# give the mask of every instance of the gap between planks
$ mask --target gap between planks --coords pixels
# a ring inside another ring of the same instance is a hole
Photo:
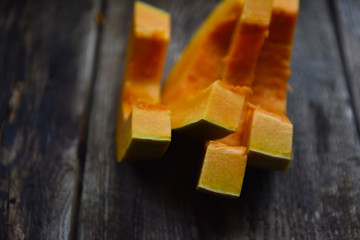
[[[102,40],[103,26],[96,17],[97,14],[100,13],[105,17],[106,13],[107,0],[97,0],[95,6],[93,10],[94,21],[96,21],[97,27],[96,32],[95,47],[95,51],[94,60],[92,66],[89,94],[85,104],[83,118],[81,121],[79,133],[79,142],[77,150],[78,166],[77,164],[78,172],[74,187],[73,210],[71,214],[71,226],[70,230],[69,239],[76,239],[77,234],[78,230],[78,224],[77,224],[79,216],[82,189],[84,173],[84,168],[86,160],[87,147],[89,126],[90,119],[90,115],[93,108],[94,94],[95,83],[97,78],[98,72],[98,68],[100,48]]]
[[[346,57],[346,55],[344,47],[343,48],[344,41],[341,36],[341,32],[340,28],[342,27],[340,22],[339,15],[341,14],[339,9],[336,6],[335,0],[328,0],[329,11],[332,24],[334,30],[335,38],[339,50],[339,54],[343,71],[343,74],[345,79],[346,89],[350,97],[350,104],[353,114],[358,137],[360,138],[360,109],[356,109],[356,100],[354,94],[351,90],[352,85],[351,83],[351,79],[350,75],[351,75],[348,64],[349,64],[348,60]]]

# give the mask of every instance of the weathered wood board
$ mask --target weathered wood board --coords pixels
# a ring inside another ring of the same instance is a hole
[[[0,239],[252,239],[360,239],[360,149],[359,126],[360,115],[359,54],[360,4],[355,0],[316,0],[301,0],[300,13],[294,47],[290,84],[295,92],[288,95],[288,114],[294,125],[294,160],[287,172],[271,172],[247,168],[242,194],[239,199],[220,198],[194,191],[203,152],[203,144],[176,135],[167,155],[159,161],[140,163],[116,163],[114,139],[119,93],[133,2],[129,0],[33,1],[4,0],[0,2]],[[194,32],[218,1],[214,0],[182,1],[149,0],[147,2],[170,11],[172,15],[172,36],[166,64],[165,76]],[[105,24],[99,29],[93,17],[98,10],[104,12]]]
[[[0,49],[0,125],[0,239],[68,239],[71,235],[72,219],[76,212],[76,201],[79,171],[78,151],[81,127],[87,120],[85,112],[89,99],[92,71],[95,58],[96,41],[98,29],[93,14],[98,4],[96,0],[72,1],[10,1],[0,2],[0,30],[1,34]]]
[[[294,151],[294,160],[288,172],[269,172],[248,168],[241,197],[237,200],[219,198],[196,192],[195,187],[198,163],[196,157],[200,158],[202,145],[178,139],[181,151],[176,156],[174,144],[165,158],[157,162],[143,163],[116,163],[114,141],[118,97],[123,67],[123,62],[132,7],[131,1],[122,2],[108,1],[105,12],[106,22],[101,39],[98,71],[90,117],[89,132],[77,234],[78,239],[265,239],[341,239],[359,236],[359,167],[360,147],[342,64],[328,1],[302,1],[294,49],[292,68],[293,74],[290,82],[295,92],[289,95],[288,113],[295,126]],[[172,40],[170,46],[166,71],[174,62],[196,28],[217,1],[179,2],[149,1],[154,4],[172,12]]]
[[[360,58],[359,54],[360,50],[360,1],[352,0],[346,0],[340,1],[332,0],[331,3],[335,26],[340,46],[341,54],[343,61],[344,71],[348,86],[351,96],[351,100],[357,121],[358,131],[360,135],[360,131]]]

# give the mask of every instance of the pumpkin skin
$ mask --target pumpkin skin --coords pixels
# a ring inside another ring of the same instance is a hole
[[[118,161],[133,160],[143,160],[160,158],[166,150],[170,142],[171,136],[171,125],[170,110],[165,106],[160,104],[160,87],[163,69],[168,43],[170,39],[170,15],[166,12],[141,2],[136,1],[134,5],[134,11],[130,35],[127,49],[122,90],[119,106],[116,139],[117,155]]]

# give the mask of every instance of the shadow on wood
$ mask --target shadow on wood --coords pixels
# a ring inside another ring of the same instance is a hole
[[[198,179],[205,148],[203,143],[184,137],[175,135],[171,144],[165,156],[158,161],[130,163],[126,167],[132,169],[133,176],[137,178],[141,183],[143,193],[146,197],[143,201],[155,201],[166,202],[168,212],[177,209],[184,212],[174,212],[174,216],[183,214],[186,218],[193,219],[198,229],[203,229],[197,233],[196,238],[213,238],[217,235],[222,236],[241,230],[248,232],[248,223],[259,221],[258,217],[260,209],[265,209],[267,204],[264,200],[269,194],[267,192],[272,181],[271,172],[248,167],[246,171],[242,192],[240,198],[234,199],[216,196],[196,191],[196,186]],[[184,204],[187,205],[180,209],[178,207]],[[251,219],[242,219],[249,215]],[[229,224],[229,222],[236,222],[237,224]],[[246,214],[250,211],[253,214]],[[235,219],[241,219],[243,221],[239,221]],[[242,222],[244,225],[238,225]],[[217,234],[213,235],[215,230]]]

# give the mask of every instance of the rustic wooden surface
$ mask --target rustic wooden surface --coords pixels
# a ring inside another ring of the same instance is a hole
[[[76,203],[79,181],[79,151],[81,127],[87,120],[86,110],[89,100],[92,71],[95,58],[96,40],[98,36],[98,29],[93,20],[93,10],[98,8],[96,1],[89,0],[79,1],[10,1],[1,1],[0,10],[0,29],[1,34],[0,47],[0,94],[1,98],[0,107],[1,124],[0,133],[0,211],[0,238],[19,239],[66,239],[72,236],[73,223],[72,219],[76,214]]]
[[[0,239],[262,239],[360,239],[360,86],[359,81],[360,51],[360,3],[355,0],[302,0],[294,48],[290,83],[294,90],[288,97],[288,114],[294,125],[294,160],[287,172],[271,172],[247,168],[241,198],[233,200],[216,197],[194,191],[203,145],[178,137],[163,160],[146,163],[117,163],[115,157],[114,138],[118,98],[132,7],[131,0],[27,1],[4,0],[0,4]],[[172,13],[172,36],[166,66],[167,73],[192,34],[217,2],[213,0],[183,1],[152,0],[147,1]],[[98,10],[105,15],[105,24],[101,29],[97,26],[93,16]]]

